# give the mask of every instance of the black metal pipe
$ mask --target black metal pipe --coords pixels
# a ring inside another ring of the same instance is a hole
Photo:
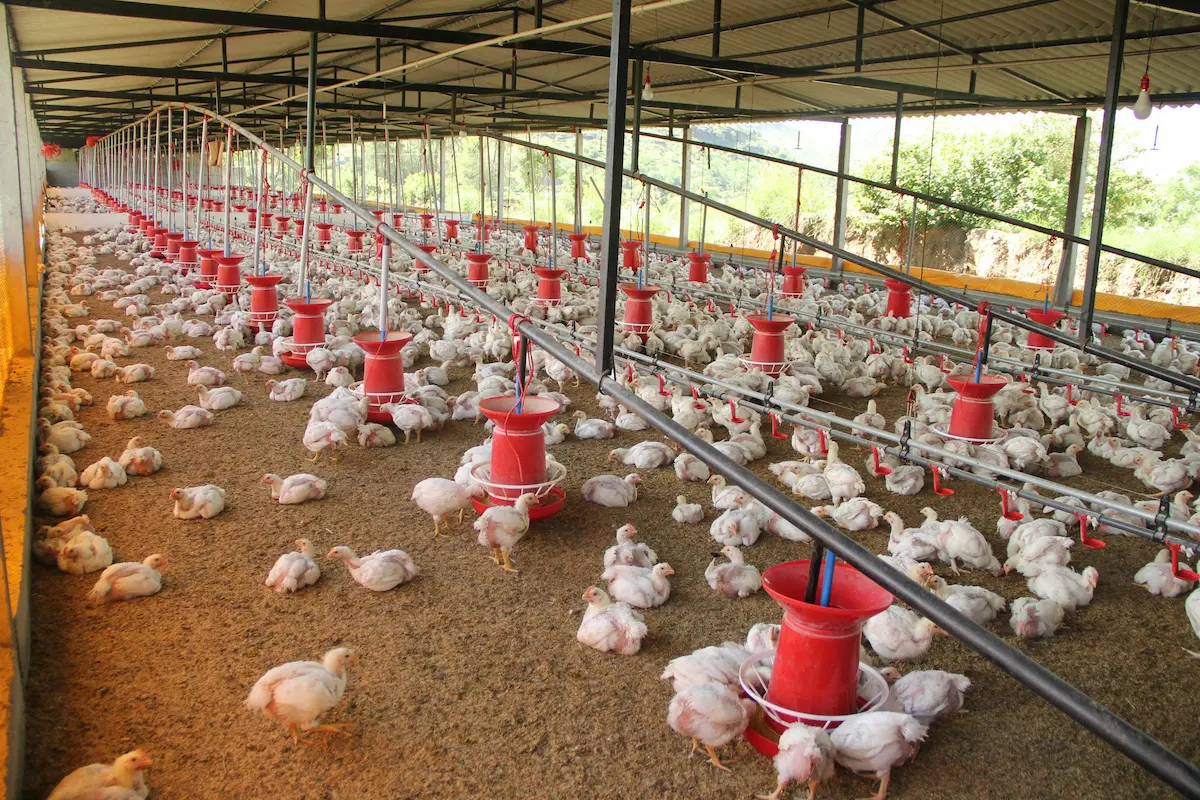
[[[315,170],[314,154],[315,150],[315,127],[318,49],[318,37],[316,31],[309,34],[309,50],[307,96],[305,141],[305,169],[310,173]]]
[[[620,248],[620,226],[624,169],[624,138],[628,76],[628,57],[630,30],[631,0],[613,0],[613,10],[609,73],[608,132],[606,146],[607,163],[613,166],[605,171],[604,204],[602,223],[600,262],[603,266],[600,279],[599,320],[599,353],[594,367],[598,375],[609,374],[613,366],[614,325]]]

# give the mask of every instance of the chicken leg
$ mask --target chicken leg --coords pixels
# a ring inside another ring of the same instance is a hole
[[[721,761],[717,753],[713,747],[709,745],[705,745],[705,749],[709,755],[709,763],[713,766],[727,772],[733,772],[730,768],[726,766]],[[730,763],[735,763],[731,759]]]
[[[501,549],[501,554],[503,562],[500,567],[507,572],[514,573],[519,573],[519,570],[512,567],[510,560],[509,551]]]
[[[491,559],[495,565],[500,565],[500,547],[493,547]]]
[[[323,724],[315,726],[309,729],[310,732],[322,732],[331,733],[343,736],[350,737],[353,725],[349,723],[338,723],[336,724]]]
[[[319,449],[314,455],[312,459],[309,460],[309,463],[317,463],[321,455],[321,451]]]
[[[878,790],[872,797],[863,799],[866,800],[885,800],[886,792],[890,782],[890,769],[880,777],[880,785]]]

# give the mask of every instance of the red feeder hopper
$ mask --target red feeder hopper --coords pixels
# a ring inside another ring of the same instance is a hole
[[[529,493],[541,496],[542,501],[530,510],[531,519],[545,518],[561,510],[565,501],[565,492],[557,485],[565,476],[565,469],[557,466],[553,475],[548,474],[542,425],[560,411],[560,403],[537,395],[523,398],[521,412],[516,411],[517,398],[512,395],[487,398],[479,402],[479,410],[494,423],[490,463],[477,466],[472,476],[488,489],[490,504],[512,505],[520,495]],[[474,500],[476,508],[482,514],[489,502]]]
[[[368,421],[389,425],[393,420],[389,413],[381,410],[382,405],[403,402],[405,386],[403,362],[401,350],[412,338],[412,334],[404,332],[389,332],[385,337],[377,332],[355,335],[354,340],[365,352],[363,391],[369,402]]]
[[[568,271],[564,269],[538,268],[534,271],[539,277],[537,304],[545,306],[555,306],[561,304],[561,278]]]
[[[182,232],[165,233],[166,243],[166,254],[174,256],[178,256],[180,251],[180,246],[184,236]]]
[[[1008,382],[1001,377],[984,375],[978,383],[968,377],[946,378],[959,394],[953,404],[952,415],[948,432],[951,437],[977,442],[984,442],[996,439],[994,428],[994,397]]]
[[[140,221],[142,214],[138,211],[133,211],[128,214],[127,222],[133,225],[137,225]]]
[[[472,253],[465,254],[469,263],[468,268],[468,281],[472,284],[481,288],[485,288],[488,282],[489,276],[489,265],[492,255],[488,253]]]
[[[622,266],[636,271],[641,265],[640,255],[639,251],[642,244],[640,241],[633,240],[621,242],[622,254]]]
[[[625,307],[623,322],[623,327],[627,331],[639,334],[649,333],[653,323],[653,310],[652,299],[661,290],[660,286],[648,284],[641,288],[635,283],[624,283],[619,286],[628,297]]]
[[[217,280],[218,268],[215,257],[222,254],[223,250],[206,248],[197,250],[200,257],[199,266],[199,278],[194,285],[200,289],[210,289]]]
[[[278,216],[275,218],[276,228],[276,238],[281,239],[289,234],[289,225],[291,221],[291,218],[286,216]]]
[[[423,213],[419,215],[422,221],[422,230],[432,232],[433,230],[433,226],[432,222],[434,218],[434,214]]]
[[[804,291],[804,280],[808,267],[797,265],[786,265],[781,268],[785,276],[781,292],[781,296],[785,298],[797,298],[802,296]]]
[[[694,252],[688,252],[687,256],[689,260],[689,281],[700,283],[708,283],[708,270],[711,265],[712,257],[710,253]]]
[[[314,225],[317,229],[317,244],[322,247],[329,245],[332,241],[331,230],[334,224],[326,222],[315,222]]]
[[[458,233],[459,220],[451,219],[445,220],[446,230],[445,237],[447,241],[451,241],[458,242],[459,232]]]
[[[344,204],[334,202],[333,204],[333,213],[339,215],[343,213]]]
[[[248,226],[253,230],[257,225],[257,209],[252,207],[246,207],[245,210],[248,216]]]
[[[328,212],[328,203],[327,198],[323,197],[317,199],[318,213],[324,214]]]
[[[898,318],[907,318],[911,316],[911,286],[901,281],[890,279],[884,281],[888,294],[885,314]]]
[[[841,716],[856,712],[861,630],[867,620],[887,609],[893,602],[893,596],[850,565],[837,562],[828,607],[803,602],[811,563],[807,560],[780,563],[762,574],[762,588],[784,608],[783,623],[766,700],[776,706],[801,713],[825,716]]]
[[[1065,313],[1055,309],[1048,309],[1044,310],[1031,308],[1026,310],[1025,314],[1033,322],[1053,328],[1065,317]],[[1031,349],[1053,349],[1058,345],[1053,340],[1039,333],[1029,332],[1027,347]]]
[[[190,241],[186,240],[180,242],[177,262],[181,269],[182,274],[186,275],[190,269],[198,267],[198,257],[197,253],[198,241]]]
[[[284,340],[290,350],[279,357],[290,366],[303,369],[308,368],[306,356],[309,351],[325,345],[325,329],[324,312],[332,301],[328,299],[317,299],[306,302],[301,298],[293,298],[285,301],[286,305],[294,311],[293,326],[293,335],[290,340]]]
[[[751,314],[744,317],[755,329],[749,363],[751,367],[759,369],[770,377],[778,377],[786,367],[784,332],[795,320],[791,316],[776,314],[769,319],[766,315]]]
[[[214,258],[218,265],[216,283],[211,287],[231,297],[240,290],[242,277],[240,265],[246,256],[234,254],[229,256],[219,255]]]
[[[304,232],[305,222],[303,218],[296,218],[294,222],[295,230],[295,235],[299,238],[303,236]]]
[[[567,234],[571,244],[571,258],[574,259],[586,258],[585,245],[587,238],[587,234],[581,233]]]
[[[429,265],[420,259],[414,259],[414,270],[418,272],[428,271],[430,269]],[[417,246],[427,254],[432,256],[438,245],[423,244]]]
[[[536,254],[538,245],[538,229],[536,225],[524,225],[523,229],[525,232],[525,240],[524,245],[526,249]]]
[[[491,232],[493,228],[492,225],[485,223],[478,228],[479,236],[479,241],[486,243],[490,237]]]
[[[212,207],[214,212],[224,212],[224,201],[220,200],[212,200]]]
[[[349,238],[348,250],[353,253],[353,252],[362,252],[362,241],[367,231],[357,230],[349,230],[345,232]]]
[[[154,236],[153,243],[153,247],[157,250],[165,250],[168,246],[167,233],[166,228],[156,228],[151,228],[150,233]]]
[[[246,277],[246,281],[251,285],[251,310],[249,316],[248,326],[254,330],[270,329],[273,325],[278,316],[278,294],[276,286],[282,279],[283,275],[252,275]]]
[[[273,217],[275,216],[273,212],[264,211],[261,215],[261,226],[268,232],[271,230]]]

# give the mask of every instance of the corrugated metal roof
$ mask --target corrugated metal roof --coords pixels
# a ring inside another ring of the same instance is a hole
[[[894,0],[865,6],[861,66],[855,69],[858,8],[835,0],[760,0],[723,4],[719,60],[689,64],[655,62],[648,67],[657,95],[646,113],[686,120],[882,113],[894,105],[898,88],[911,112],[1095,105],[1104,91],[1113,5],[1111,0]],[[402,73],[412,83],[512,89],[513,52],[517,52],[517,90],[553,92],[563,97],[451,97],[446,91],[422,90],[419,104],[435,121],[448,114],[453,103],[458,118],[479,124],[536,118],[542,123],[604,118],[608,77],[605,57],[487,48]],[[220,67],[219,24],[179,23],[9,6],[20,52],[193,37],[197,40],[43,56],[48,61],[158,69],[214,70]],[[1152,27],[1157,32],[1150,72],[1156,98],[1173,103],[1200,97],[1200,18],[1135,3],[1131,9],[1122,95],[1136,94]],[[513,31],[513,10],[484,0],[342,0],[328,7],[332,19],[391,21],[395,24],[500,36]],[[713,53],[713,0],[697,0],[633,17],[632,43],[661,52],[666,59],[708,59]],[[175,78],[71,72],[28,65],[25,77],[39,110],[90,105],[78,92],[170,92]],[[283,31],[226,40],[230,72],[267,74],[306,70],[307,34]],[[322,35],[322,75],[350,76],[375,71],[374,41],[361,36]],[[315,15],[312,0],[186,0],[191,7],[299,17]],[[546,9],[545,24],[611,11],[611,0],[565,0]],[[608,21],[547,37],[555,41],[607,47]],[[338,101],[401,104],[401,89],[390,90],[349,88],[338,91]],[[796,77],[756,76],[728,69],[730,59],[810,73]],[[453,46],[414,38],[406,43],[408,63],[447,51]],[[299,88],[252,84],[253,102],[299,94]],[[385,69],[402,64],[401,41],[383,42],[380,63]],[[211,95],[214,82],[182,79],[181,92]],[[533,27],[532,2],[522,2],[517,18],[522,31]],[[130,106],[118,100],[96,99],[94,106]],[[407,93],[408,106],[419,103],[416,92]],[[226,97],[243,89],[226,83]],[[327,113],[344,119],[341,109]]]

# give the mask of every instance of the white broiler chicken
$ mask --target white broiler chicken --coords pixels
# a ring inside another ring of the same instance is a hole
[[[1157,553],[1155,559],[1140,568],[1134,577],[1133,582],[1147,590],[1150,594],[1173,598],[1191,590],[1196,585],[1175,576],[1171,563],[1171,550],[1164,548]]]
[[[215,417],[210,411],[194,405],[186,405],[176,411],[164,410],[158,412],[157,417],[167,422],[170,427],[181,430],[202,427],[209,425],[214,421]]]
[[[240,403],[243,394],[238,390],[227,386],[215,387],[211,389],[203,385],[197,387],[201,407],[210,411],[219,411],[234,407]]]
[[[613,508],[620,508],[627,507],[637,499],[637,487],[641,482],[641,476],[634,472],[622,478],[614,475],[602,475],[594,476],[586,481],[580,489],[584,499],[602,506]]]
[[[690,503],[685,495],[679,495],[677,498],[677,503],[672,512],[672,518],[677,522],[681,524],[698,524],[703,521],[705,514],[703,506],[697,503]]]
[[[188,385],[197,386],[220,386],[225,384],[225,376],[223,372],[215,367],[201,366],[195,361],[184,362],[189,370],[187,381]]]
[[[585,412],[577,411],[572,415],[576,420],[574,435],[580,439],[612,439],[615,435],[615,428],[613,424],[600,418],[588,418]]]
[[[647,632],[643,615],[623,602],[612,602],[607,593],[596,587],[589,587],[582,597],[588,604],[577,633],[577,641],[601,652],[612,652],[623,655],[633,655],[637,653]]]
[[[851,466],[840,461],[838,457],[838,445],[836,441],[830,441],[823,475],[828,485],[833,506],[839,505],[842,501],[857,497],[865,491],[865,484],[857,471]]]
[[[1051,637],[1061,625],[1065,615],[1064,609],[1054,600],[1022,597],[1011,602],[1010,626],[1017,636],[1028,639]]]
[[[718,564],[715,556],[705,571],[705,578],[711,588],[718,593],[728,597],[747,597],[761,589],[761,575],[756,567],[746,564],[740,550],[732,545],[725,545],[720,553],[729,559],[728,563]]]
[[[319,731],[348,735],[345,725],[316,724],[320,715],[336,706],[341,700],[346,688],[348,666],[357,663],[357,658],[351,649],[342,647],[326,652],[321,662],[290,662],[269,670],[255,684],[245,702],[247,709],[262,712],[269,717],[285,724],[291,733],[294,743],[298,743],[301,733]]]
[[[894,605],[883,612],[869,619],[864,626],[863,632],[872,648],[885,662],[914,660],[923,656],[930,648],[934,633],[941,631],[932,621],[904,608]]]
[[[808,787],[808,800],[814,800],[819,784],[833,776],[835,766],[833,742],[825,730],[800,723],[792,725],[779,738],[778,751],[773,760],[778,778],[777,787],[771,794],[758,796],[758,800],[778,800],[791,783],[805,783]]]
[[[725,685],[735,689],[739,689],[739,671],[744,662],[751,654],[748,648],[735,642],[725,642],[719,646],[707,646],[671,660],[660,676],[661,680],[671,681],[673,690],[677,693],[683,692],[687,687],[711,683]]]
[[[268,380],[265,385],[269,392],[268,396],[271,401],[280,402],[291,402],[297,400],[304,395],[308,381],[303,378],[291,378],[282,381]]]
[[[1089,605],[1099,578],[1097,570],[1089,565],[1081,574],[1068,567],[1054,565],[1024,564],[1019,569],[1020,573],[1026,577],[1029,590],[1040,598],[1053,600],[1068,612],[1080,607]]]
[[[526,493],[519,496],[512,506],[502,505],[489,506],[473,525],[478,534],[478,543],[491,549],[493,562],[506,571],[514,573],[519,572],[511,566],[510,555],[512,549],[528,530],[530,524],[529,509],[537,503],[536,495]]]
[[[141,748],[121,755],[111,764],[96,763],[76,769],[63,778],[50,793],[48,800],[131,800],[135,798],[146,798],[150,792],[143,773],[153,762]]]
[[[107,540],[92,531],[83,530],[73,535],[58,551],[55,564],[60,571],[70,574],[86,574],[104,569],[113,564],[113,553]]]
[[[736,691],[722,684],[701,684],[687,687],[672,698],[668,710],[668,723],[674,731],[691,739],[693,753],[702,745],[708,754],[710,763],[719,769],[730,771],[720,760],[715,748],[722,747],[739,737],[747,727],[755,709],[753,701],[740,697]]]
[[[107,402],[106,410],[111,420],[128,420],[143,416],[148,412],[144,402],[136,391],[131,389],[121,394],[112,395]]]
[[[397,442],[395,435],[389,427],[376,423],[367,423],[358,426],[357,440],[360,446],[364,448],[395,446]]]
[[[895,703],[899,710],[914,717],[927,727],[938,720],[954,716],[964,705],[964,694],[970,687],[971,681],[964,675],[937,670],[927,670],[915,671],[901,677],[895,669],[889,667],[882,671],[892,684],[889,699]]]
[[[817,506],[811,509],[812,513],[819,517],[830,519],[841,528],[853,532],[874,529],[886,513],[884,509],[874,502],[862,497],[854,497],[838,505]]]
[[[709,467],[690,453],[682,453],[675,458],[673,464],[677,478],[681,481],[702,482],[707,481],[710,477]]]
[[[605,552],[603,562],[606,569],[615,565],[630,565],[649,568],[654,566],[657,562],[657,555],[647,544],[636,541],[637,530],[632,523],[628,523],[618,528],[616,532],[616,544],[608,548]]]
[[[89,601],[96,603],[118,602],[139,597],[152,596],[162,589],[162,577],[161,572],[167,565],[166,555],[153,554],[141,562],[125,562],[111,565],[102,572],[97,582],[87,596]]]
[[[302,442],[305,448],[313,454],[312,463],[316,463],[326,450],[330,450],[330,457],[335,463],[338,459],[338,449],[348,446],[348,437],[336,424],[329,422],[317,421],[307,423]]]
[[[979,625],[983,625],[995,618],[997,614],[1002,613],[1007,605],[1003,597],[983,587],[975,585],[950,585],[939,577],[934,576],[928,580],[929,586],[942,600]]]
[[[293,593],[316,582],[320,576],[320,570],[314,559],[313,544],[307,539],[299,539],[294,542],[298,550],[282,554],[272,567],[264,584],[279,593]]]
[[[208,484],[200,486],[183,488],[173,488],[169,494],[174,503],[173,515],[177,519],[211,519],[223,511],[225,507],[225,490],[213,484]]]
[[[985,570],[998,577],[1002,572],[1002,566],[992,551],[990,545],[980,532],[971,525],[965,517],[958,520],[949,520],[945,521],[937,540],[939,548],[939,558],[950,565],[955,574],[959,574],[959,565],[974,569]]]
[[[349,546],[337,546],[329,551],[326,558],[344,561],[353,579],[365,588],[378,592],[388,591],[411,580],[419,574],[419,569],[412,559],[405,551],[397,549],[373,552],[369,555],[358,557]]]
[[[39,478],[35,483],[39,493],[36,503],[37,510],[50,516],[71,517],[79,514],[87,503],[88,497],[87,492],[68,487],[57,487],[45,485],[46,478]]]
[[[608,594],[615,599],[637,608],[650,608],[660,606],[666,602],[670,594],[670,584],[667,578],[675,573],[672,567],[664,562],[649,568],[633,565],[616,564],[606,568],[600,579],[608,581]]]
[[[676,454],[670,447],[659,442],[643,441],[630,448],[618,448],[609,452],[609,461],[619,460],[623,463],[641,470],[672,466]]]
[[[405,436],[404,444],[408,444],[414,432],[416,433],[416,441],[420,443],[422,430],[434,427],[434,420],[428,409],[418,403],[389,403],[381,406],[381,411],[390,414],[394,425],[404,432]]]
[[[125,485],[127,481],[127,475],[121,464],[106,456],[86,468],[79,476],[79,485],[83,488],[91,490],[107,489]]]
[[[141,437],[133,437],[128,442],[119,459],[119,463],[125,470],[127,475],[140,476],[146,476],[156,473],[162,466],[162,455],[157,449],[148,446]]]
[[[472,484],[471,489],[466,488],[454,481],[438,477],[423,479],[415,485],[410,499],[420,508],[432,517],[435,528],[434,536],[439,535],[441,522],[448,516],[456,514],[461,524],[464,510],[472,505],[472,497],[486,497],[486,491],[479,484]]]
[[[297,504],[312,500],[319,500],[325,496],[327,488],[327,482],[317,476],[305,473],[294,474],[282,479],[278,474],[269,473],[262,476],[260,484],[269,485],[272,498],[280,504]]]
[[[892,769],[914,757],[929,728],[910,715],[899,712],[878,711],[854,715],[830,734],[835,750],[835,759],[838,764],[854,772],[873,776],[880,781],[880,786],[872,800],[885,800]]]

